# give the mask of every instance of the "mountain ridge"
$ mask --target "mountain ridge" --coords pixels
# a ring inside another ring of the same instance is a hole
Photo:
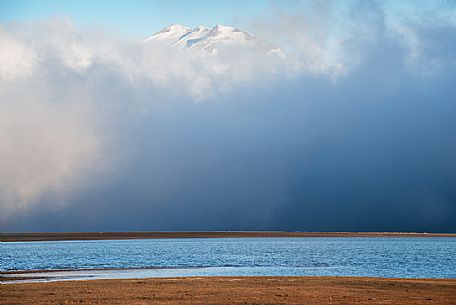
[[[144,44],[154,42],[164,43],[170,46],[193,49],[201,49],[213,53],[217,53],[222,48],[228,46],[237,46],[257,49],[270,55],[277,55],[280,57],[285,57],[285,53],[277,46],[272,43],[259,38],[247,31],[240,28],[218,24],[211,29],[205,26],[198,26],[193,29],[179,24],[171,24],[144,40]]]

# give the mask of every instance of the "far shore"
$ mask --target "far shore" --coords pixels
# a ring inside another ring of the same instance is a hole
[[[346,277],[188,277],[182,278],[97,280],[89,281],[70,281],[38,283],[26,283],[6,285],[0,285],[1,304],[8,304],[127,304],[269,304],[312,304],[316,305],[331,304],[399,304],[403,305],[438,304],[456,304],[456,279],[401,279]]]
[[[153,232],[44,232],[22,233],[0,233],[0,242],[42,241],[88,240],[112,240],[135,239],[162,239],[185,238],[288,238],[293,237],[297,238],[314,237],[456,237],[456,233],[426,233],[392,232],[298,232],[276,231],[191,231],[175,232],[171,231],[159,232]]]

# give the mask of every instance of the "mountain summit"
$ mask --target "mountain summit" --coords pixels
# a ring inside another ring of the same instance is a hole
[[[263,40],[244,30],[234,27],[217,25],[210,29],[204,26],[199,26],[193,29],[178,24],[174,24],[165,28],[144,40],[145,43],[154,42],[159,42],[174,46],[185,48],[203,49],[211,53],[217,53],[220,48],[224,46],[241,46],[250,47],[265,52],[283,57],[284,55],[283,51],[272,43]]]

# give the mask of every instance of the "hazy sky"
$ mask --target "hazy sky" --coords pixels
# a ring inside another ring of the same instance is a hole
[[[86,26],[97,26],[111,29],[134,35],[146,36],[158,31],[169,24],[176,23],[181,23],[191,27],[202,25],[212,26],[219,24],[230,25],[254,15],[266,12],[269,1],[243,1],[239,0],[227,1],[173,1],[146,0],[124,1],[114,1],[104,0],[96,1],[84,0],[80,1],[64,0],[45,0],[41,1],[35,0],[1,0],[0,19],[6,22],[40,20],[44,18],[59,16],[70,17],[77,25]],[[282,4],[288,6],[285,0]]]
[[[231,230],[374,231],[409,231],[456,232],[456,1],[233,1],[222,3],[211,1],[0,1],[0,231]],[[189,26],[224,24],[239,26],[282,48],[287,57],[279,59],[249,47],[221,50],[216,54],[142,42],[145,37],[174,22]]]

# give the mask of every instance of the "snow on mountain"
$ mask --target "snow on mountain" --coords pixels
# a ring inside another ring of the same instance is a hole
[[[192,29],[178,24],[174,24],[165,28],[146,39],[145,40],[144,42],[156,41],[163,42],[168,44],[172,44],[178,40],[183,36],[191,32],[193,30]]]
[[[217,53],[220,48],[227,45],[242,46],[253,48],[259,51],[284,57],[285,55],[281,49],[271,43],[261,39],[248,32],[238,28],[220,25],[217,25],[211,29],[203,26],[199,26],[193,29],[178,24],[174,24],[167,27],[148,38],[143,41],[147,43],[155,41],[165,43],[171,46],[176,46],[184,48],[201,49],[205,50],[211,53]]]
[[[198,26],[198,27],[186,33],[180,37],[173,43],[170,45],[176,45],[186,47],[191,47],[191,46],[199,41],[206,36],[207,36],[210,31],[209,28],[202,26]]]

